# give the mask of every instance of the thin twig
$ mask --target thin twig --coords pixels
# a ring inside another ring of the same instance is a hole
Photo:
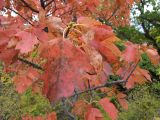
[[[26,21],[31,25],[34,26],[31,22],[24,17],[16,11],[10,8],[6,8],[12,11],[18,15]]]
[[[133,66],[133,68],[128,75],[126,79],[126,83],[127,82],[131,75],[134,71],[138,65],[140,61],[140,58],[137,63]]]
[[[108,21],[116,14],[116,13],[119,8],[119,5],[113,12],[111,16],[110,17],[105,20]]]
[[[20,57],[18,57],[18,60],[33,67],[34,68],[44,71],[44,70],[41,66],[37,64],[32,62]]]
[[[39,11],[31,7],[25,0],[21,0],[21,2],[23,2],[26,6],[27,7],[34,12],[39,13]]]

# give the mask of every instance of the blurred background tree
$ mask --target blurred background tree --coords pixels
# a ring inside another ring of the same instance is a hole
[[[115,30],[118,36],[119,37],[124,40],[128,40],[133,42],[136,43],[147,43],[152,44],[160,53],[160,1],[156,0],[140,0],[140,2],[139,3],[135,3],[134,7],[132,9],[131,22],[131,26],[121,26],[116,29]]]

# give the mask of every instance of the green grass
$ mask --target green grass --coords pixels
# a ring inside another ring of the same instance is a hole
[[[137,87],[130,93],[128,98],[129,102],[129,109],[126,111],[124,111],[120,112],[119,116],[119,120],[153,120],[154,117],[159,117],[159,112],[158,112],[160,109],[160,94],[155,91],[160,90],[160,83],[152,83],[154,84],[139,86]]]

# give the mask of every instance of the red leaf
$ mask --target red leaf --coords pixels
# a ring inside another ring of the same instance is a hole
[[[113,75],[112,68],[109,63],[105,62],[104,62],[103,66],[103,70],[106,76],[108,77],[109,75]]]
[[[35,35],[36,37],[37,35],[38,40],[40,40],[42,42],[48,41],[49,39],[48,34],[44,31],[42,30],[45,28],[40,27],[38,28],[33,28],[33,32]]]
[[[22,93],[26,91],[33,83],[33,82],[37,81],[39,75],[38,71],[37,71],[34,69],[27,69],[29,70],[25,73],[22,73],[14,77],[14,81],[16,88],[16,90],[20,93]]]
[[[17,75],[14,79],[14,82],[16,86],[16,91],[17,89],[18,93],[22,93],[26,91],[32,84],[32,80],[28,78],[26,77],[28,76],[22,75],[18,76]]]
[[[85,54],[79,49],[73,46],[73,44],[68,41],[64,40],[59,40],[57,43],[53,44],[48,44],[48,47],[43,50],[42,51],[42,55],[47,57],[48,56],[50,56],[48,53],[52,53],[51,54],[51,58],[46,65],[46,70],[42,78],[44,81],[45,82],[44,87],[44,94],[47,95],[48,98],[53,101],[57,100],[63,97],[67,97],[73,94],[75,89],[79,89],[80,90],[85,88],[83,78],[84,75],[92,69],[91,65],[89,64],[89,60]],[[52,52],[45,52],[48,51],[48,48],[49,48],[49,51],[51,51],[59,53],[60,54],[53,54]],[[46,53],[48,54],[44,55],[44,53]]]
[[[1,37],[0,42],[0,50],[3,50],[6,46],[9,40],[9,38],[6,32],[4,31],[0,31],[0,39]]]
[[[99,112],[101,111],[96,108],[89,108],[87,114],[86,112],[85,120],[103,120],[103,116],[101,112]]]
[[[114,105],[112,105],[114,104],[110,102],[108,98],[104,98],[100,100],[99,103],[108,114],[108,115],[112,120],[116,120],[118,116],[118,111]]]
[[[15,35],[20,38],[20,41],[17,43],[16,48],[16,49],[20,50],[20,53],[27,53],[32,51],[34,47],[34,45],[38,44],[38,41],[36,36],[31,33],[23,31],[20,32]]]
[[[4,0],[0,0],[0,9],[2,9],[4,7],[5,3],[5,1]]]
[[[147,49],[146,52],[149,57],[151,61],[154,65],[158,65],[160,62],[160,56],[159,56],[157,51],[152,49]]]
[[[122,57],[125,61],[129,63],[133,62],[137,62],[137,59],[138,61],[140,57],[138,49],[138,46],[131,43],[132,42],[127,42],[126,45],[127,47],[124,52],[122,56]]]
[[[92,28],[94,30],[95,34],[94,40],[95,39],[97,41],[103,41],[109,38],[110,37],[114,36],[112,28],[109,26],[108,26],[101,24],[102,25],[97,25]]]
[[[148,71],[142,69],[138,67],[137,67],[128,80],[126,84],[126,87],[129,89],[134,87],[136,83],[137,84],[144,84],[146,82],[151,81],[151,78],[148,72]],[[128,74],[127,72],[126,77]]]

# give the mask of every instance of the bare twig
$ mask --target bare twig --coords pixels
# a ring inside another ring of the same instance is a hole
[[[126,83],[127,82],[131,75],[134,71],[138,65],[140,61],[139,59],[138,61],[133,67],[133,68],[128,75],[126,79]]]
[[[119,8],[119,5],[113,12],[111,16],[110,17],[105,20],[108,21],[115,15]]]
[[[34,26],[31,22],[24,17],[16,11],[10,8],[6,8],[9,10],[10,10],[18,15],[26,21],[31,25]]]
[[[44,71],[44,70],[41,66],[37,64],[32,62],[20,57],[18,57],[18,60],[24,63],[33,67],[34,68]]]
[[[34,12],[39,13],[39,11],[30,6],[25,0],[21,0],[21,2],[23,2],[26,6],[27,7]]]

